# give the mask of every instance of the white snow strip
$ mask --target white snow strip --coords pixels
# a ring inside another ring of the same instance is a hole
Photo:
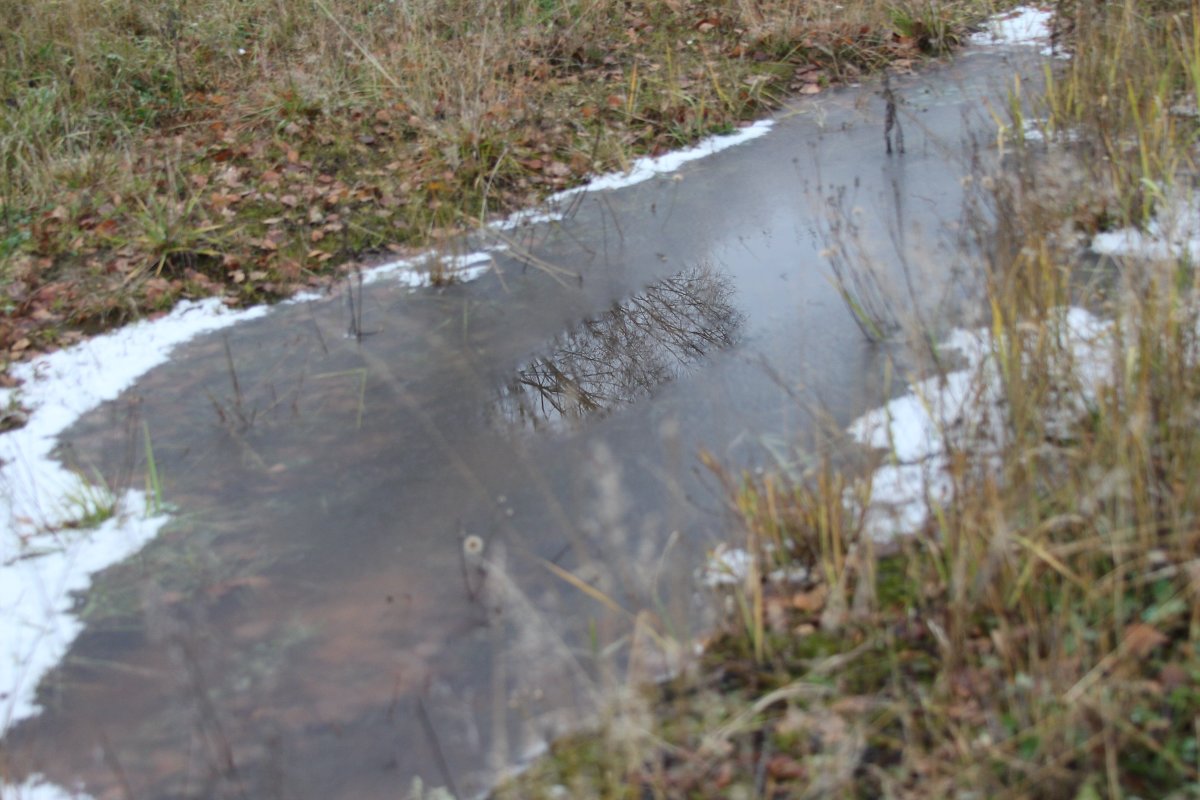
[[[1165,260],[1185,257],[1194,263],[1200,258],[1200,200],[1196,197],[1182,197],[1177,194],[1168,199],[1143,231],[1135,228],[1127,228],[1096,234],[1092,242],[1092,248],[1097,254],[1153,260]]]
[[[83,414],[118,395],[149,369],[165,361],[173,347],[199,334],[265,314],[266,307],[230,312],[216,299],[181,303],[167,317],[141,322],[14,367],[11,374],[25,381],[21,389],[0,390],[0,405],[19,400],[30,411],[27,425],[0,436],[0,577],[0,736],[16,722],[39,712],[34,693],[41,677],[59,661],[81,629],[81,622],[71,614],[74,593],[86,589],[94,573],[133,554],[156,535],[166,517],[147,517],[145,495],[133,490],[116,499],[60,466],[50,455],[59,434]],[[114,502],[118,513],[93,530],[54,530],[87,512]],[[31,797],[50,797],[45,787],[20,789]]]
[[[450,256],[434,254],[386,263],[364,271],[363,276],[364,285],[386,280],[415,289],[431,287],[440,274],[442,280],[450,279],[459,283],[472,281],[486,274],[493,264],[493,253],[505,249],[500,246],[484,251],[478,251],[464,255]]]
[[[969,39],[970,43],[977,45],[1043,45],[1042,54],[1051,55],[1050,42],[1053,13],[1031,6],[1021,6],[1008,13],[991,18],[986,24],[985,30],[972,34]]]
[[[958,351],[967,363],[963,369],[914,384],[908,393],[864,415],[849,426],[851,436],[867,446],[889,452],[889,460],[871,477],[871,498],[865,525],[868,534],[881,541],[920,530],[932,509],[953,502],[953,485],[949,472],[949,450],[971,452],[979,459],[976,468],[991,469],[1005,438],[1004,396],[993,354],[993,344],[987,330],[959,331],[951,335],[941,349]],[[1095,404],[1098,388],[1109,378],[1111,360],[1110,325],[1080,308],[1064,309],[1060,329],[1068,344],[1061,374],[1071,377],[1056,393],[1056,407],[1044,409],[1047,435],[1065,438],[1070,435],[1072,426]]]
[[[551,209],[560,208],[578,195],[584,193],[615,190],[639,184],[657,176],[673,173],[689,162],[705,158],[719,152],[745,143],[765,135],[774,125],[774,120],[760,120],[731,134],[709,137],[690,148],[652,157],[644,157],[635,160],[628,171],[623,173],[611,173],[593,178],[583,185],[554,194],[546,200],[545,207]],[[556,211],[534,210],[514,214],[493,226],[502,230],[540,223],[557,221],[563,218],[563,212]]]
[[[594,177],[583,185],[556,193],[547,198],[539,208],[515,212],[504,219],[491,224],[490,228],[503,231],[562,220],[574,197],[583,193],[615,190],[639,184],[656,176],[674,173],[684,165],[763,136],[774,126],[774,120],[761,120],[731,134],[708,137],[690,148],[657,156],[636,159],[628,172],[616,172]],[[364,285],[386,280],[415,289],[431,287],[438,279],[464,283],[480,278],[490,270],[494,262],[494,254],[508,249],[502,244],[464,255],[449,256],[433,253],[382,263],[363,272]],[[313,299],[307,293],[302,300]]]
[[[743,144],[766,134],[774,125],[773,120],[762,120],[730,134],[706,138],[693,147],[656,156],[637,159],[627,173],[613,173],[595,178],[581,186],[558,193],[551,198],[552,202],[567,199],[583,192],[610,191],[638,184],[659,175],[673,173],[689,162],[704,158],[726,149]]]
[[[4,800],[91,800],[90,796],[85,793],[82,788],[70,790],[48,782],[39,774],[31,777],[19,785],[6,784],[0,781],[0,797]]]
[[[30,411],[27,425],[0,436],[0,525],[6,521],[10,536],[0,537],[0,565],[22,555],[27,544],[20,537],[70,521],[79,507],[69,499],[80,492],[81,480],[49,457],[58,435],[87,412],[116,397],[150,369],[166,361],[174,347],[198,335],[266,314],[267,306],[231,312],[216,297],[204,301],[180,303],[170,314],[152,321],[141,321],[12,368],[11,374],[25,383],[18,389],[0,389],[0,406],[19,401]]]
[[[145,499],[140,492],[130,491],[121,500],[121,512],[96,528],[40,536],[22,545],[29,552],[0,564],[0,687],[4,687],[0,709],[0,735],[18,721],[41,712],[34,695],[40,678],[58,663],[82,629],[82,622],[72,614],[73,594],[88,589],[93,574],[134,554],[157,535],[167,516],[146,517],[143,512]]]

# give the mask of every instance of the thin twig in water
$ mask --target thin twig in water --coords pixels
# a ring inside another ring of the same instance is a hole
[[[438,736],[426,708],[423,697],[419,695],[416,697],[418,717],[429,740],[437,766],[450,790],[452,796],[461,797],[455,785],[453,777],[447,762]]]
[[[896,152],[902,155],[905,151],[902,127],[897,114],[897,102],[895,93],[891,87],[889,74],[885,72],[883,76],[883,89],[882,94],[886,104],[885,116],[884,133],[886,152],[889,156],[893,154],[893,148],[892,133],[895,132]]]
[[[240,387],[233,360],[229,343],[228,336],[222,337],[227,363],[227,367],[231,378],[231,382],[235,393],[235,403],[240,413],[242,402],[242,397]]]
[[[549,275],[562,286],[570,285],[563,277],[568,276],[575,279],[578,283],[582,283],[583,277],[581,273],[577,273],[552,264],[536,256],[522,247],[514,239],[503,232],[495,229],[488,229],[487,232],[496,237],[502,244],[506,245],[514,258],[526,265],[533,266]]]
[[[509,144],[506,144],[500,155],[497,159],[485,183],[480,206],[479,225],[486,225],[487,206],[491,188],[497,173],[501,165],[508,154],[510,149]]]
[[[361,268],[356,270],[358,281],[358,299],[356,304],[354,295],[355,287],[349,275],[347,275],[347,288],[346,295],[349,318],[347,336],[361,342],[365,334],[362,327],[363,317],[363,276]]]

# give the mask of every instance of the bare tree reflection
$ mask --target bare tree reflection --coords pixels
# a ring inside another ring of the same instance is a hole
[[[603,414],[647,396],[655,386],[674,380],[714,350],[732,346],[744,316],[729,302],[734,290],[728,277],[703,264],[664,279],[555,339],[549,352],[521,367],[514,378],[498,390],[494,410],[506,423],[529,428],[570,425],[589,415]]]

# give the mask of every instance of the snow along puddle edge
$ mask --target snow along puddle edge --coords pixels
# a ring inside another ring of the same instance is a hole
[[[0,389],[0,407],[21,404],[29,411],[26,425],[0,435],[0,595],[0,739],[15,723],[40,713],[35,691],[42,678],[60,661],[84,626],[72,612],[74,596],[90,587],[92,575],[135,554],[157,535],[169,517],[151,513],[146,493],[131,489],[116,499],[60,465],[51,455],[60,434],[87,412],[115,398],[153,368],[167,361],[173,349],[195,337],[263,316],[272,310],[266,306],[230,311],[218,298],[182,302],[162,318],[141,321],[13,367],[10,373],[24,383],[19,389]],[[553,210],[583,192],[616,190],[676,171],[685,164],[763,136],[773,127],[773,120],[762,120],[728,135],[711,137],[686,150],[636,160],[628,173],[601,175],[579,187],[549,197],[544,210],[519,212],[495,225],[504,230],[563,218],[564,212]],[[438,260],[460,283],[480,278],[491,268],[492,254],[503,246],[450,258],[432,252],[364,270],[364,283],[391,281],[415,290],[432,284],[428,266]],[[0,782],[0,796],[22,800],[56,800],[86,796],[42,781],[35,776],[18,786]],[[113,503],[117,512],[95,529],[64,528],[90,508]],[[320,297],[309,293],[296,296],[285,303],[303,302]]]

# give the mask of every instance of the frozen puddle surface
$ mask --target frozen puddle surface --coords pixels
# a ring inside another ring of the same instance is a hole
[[[703,447],[728,464],[752,464],[776,443],[802,438],[812,421],[804,409],[829,408],[842,426],[866,414],[882,394],[885,353],[867,344],[829,278],[824,200],[844,188],[862,251],[879,260],[882,281],[949,288],[912,299],[929,317],[954,303],[957,236],[943,222],[959,217],[970,158],[947,157],[972,132],[990,126],[979,100],[1006,90],[1012,54],[984,52],[926,75],[896,79],[921,113],[903,160],[886,159],[878,136],[884,109],[871,89],[828,92],[781,117],[594,181],[502,224],[498,244],[381,265],[340,294],[240,312],[201,302],[19,367],[25,386],[2,396],[30,409],[28,426],[0,437],[3,535],[0,542],[0,708],[8,796],[55,797],[41,778],[97,796],[192,798],[283,796],[381,800],[407,791],[413,777],[470,796],[486,787],[492,774],[577,723],[612,657],[653,660],[622,609],[654,609],[637,620],[688,629],[694,568],[725,529],[695,453]],[[897,404],[878,420],[905,449],[905,467],[936,460],[936,438]],[[895,226],[928,233],[905,241],[928,274],[908,275],[893,251]],[[111,504],[117,512],[91,531],[64,527],[73,519]],[[527,253],[580,279],[565,282],[530,265]],[[452,286],[429,287],[429,265],[458,276]],[[116,499],[92,487],[97,474],[119,486]],[[150,514],[158,488],[170,514]],[[147,494],[151,453],[160,485]]]

